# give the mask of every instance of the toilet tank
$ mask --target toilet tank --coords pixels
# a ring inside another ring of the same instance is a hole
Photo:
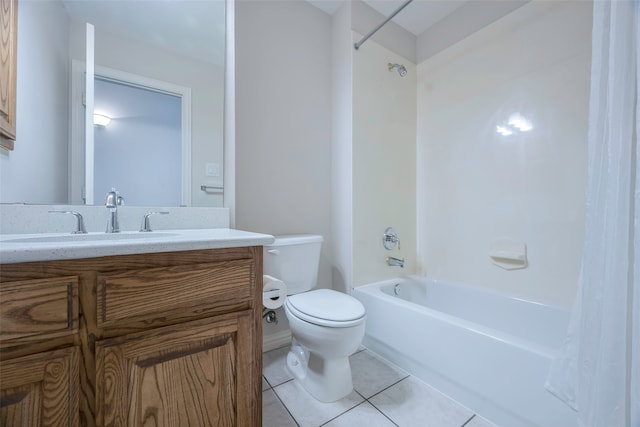
[[[287,294],[291,295],[311,290],[316,287],[321,246],[323,239],[321,235],[288,235],[284,236],[275,236],[274,243],[264,246],[263,274],[272,276],[283,281],[287,287]]]

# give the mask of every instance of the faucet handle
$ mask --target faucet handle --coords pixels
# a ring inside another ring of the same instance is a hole
[[[80,213],[73,211],[49,211],[49,213],[58,213],[74,215],[77,219],[77,223],[76,230],[71,232],[73,234],[87,234],[82,215]]]
[[[150,226],[150,217],[151,215],[162,214],[169,214],[169,212],[167,211],[159,211],[155,212],[151,212],[144,215],[143,220],[141,227],[139,231],[142,232],[151,232],[153,231]]]
[[[382,240],[384,248],[388,250],[392,250],[396,245],[399,250],[400,248],[400,240],[397,233],[392,227],[389,227],[384,231]]]
[[[113,189],[112,187],[111,191],[107,192],[105,200],[105,206],[108,208],[115,208],[117,205],[117,192],[114,187]]]
[[[124,202],[125,200],[120,194],[113,186],[110,191],[106,194],[105,202],[105,206],[108,208],[114,208],[118,206],[124,206]]]

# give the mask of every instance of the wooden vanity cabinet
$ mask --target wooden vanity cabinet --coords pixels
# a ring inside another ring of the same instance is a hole
[[[261,326],[262,246],[119,256],[88,259],[3,265],[0,271],[0,285],[25,279],[42,281],[61,276],[77,277],[80,314],[79,325],[71,341],[57,340],[48,351],[76,354],[79,368],[75,372],[70,362],[69,375],[71,389],[77,386],[79,425],[98,426],[262,426],[261,359],[262,335]],[[28,345],[17,352],[5,352],[3,347],[0,381],[5,389],[6,369],[17,372],[11,363],[29,364]],[[0,425],[74,425],[62,423],[3,423],[0,419]]]
[[[77,426],[79,418],[79,369],[78,347],[75,343],[78,330],[78,282],[75,276],[59,276],[46,279],[4,280],[4,265],[0,271],[0,379],[0,426]]]
[[[78,350],[76,346],[63,349],[39,353],[10,360],[0,362],[0,426],[79,426],[78,389],[79,382],[78,367]]]
[[[16,98],[17,76],[17,15],[18,11],[17,0],[0,0],[0,147],[9,150],[13,150],[16,137]]]

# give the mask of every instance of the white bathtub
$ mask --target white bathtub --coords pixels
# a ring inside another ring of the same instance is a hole
[[[501,427],[535,426],[546,427],[571,427],[577,425],[576,413],[544,389],[544,384],[552,359],[561,345],[569,323],[569,312],[565,309],[523,300],[462,284],[413,277],[408,279],[394,279],[358,287],[353,290],[353,296],[362,302],[367,311],[366,335],[362,344],[441,391],[465,406]]]

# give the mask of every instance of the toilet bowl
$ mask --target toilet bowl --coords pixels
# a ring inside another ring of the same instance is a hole
[[[338,400],[347,395],[353,390],[352,375],[348,357],[355,352],[363,339],[365,328],[365,311],[359,302],[348,295],[328,289],[320,289],[288,297],[283,306],[291,329],[294,342],[287,358],[287,367],[309,393],[320,401],[327,402]],[[319,307],[327,309],[323,312]]]
[[[284,304],[284,310],[290,325],[293,338],[291,348],[287,356],[287,368],[291,373],[313,397],[323,402],[330,402],[338,400],[349,394],[353,389],[352,377],[349,356],[356,351],[362,340],[365,329],[365,309],[359,301],[349,295],[329,289],[311,290],[316,286],[320,249],[322,237],[312,235],[278,236],[274,243],[265,247],[264,256],[264,272],[285,282],[289,293]]]

